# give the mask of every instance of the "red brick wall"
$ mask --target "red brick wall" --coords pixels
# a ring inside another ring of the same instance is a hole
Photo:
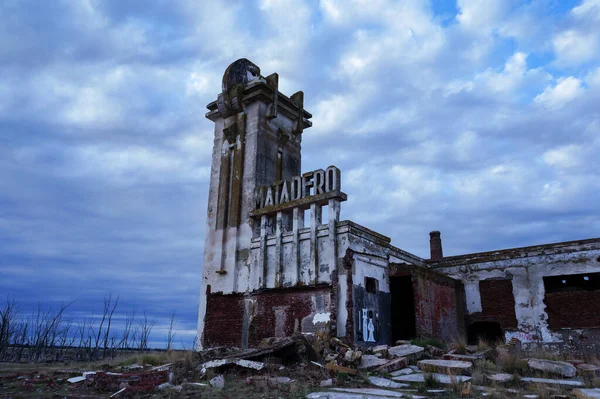
[[[517,321],[515,313],[515,302],[512,287],[512,280],[483,280],[479,284],[482,308],[482,314],[476,317],[477,321],[491,321],[498,322],[502,328],[517,328]]]
[[[313,308],[313,296],[322,294],[329,296],[330,288],[322,288],[320,289],[314,289],[298,290],[288,289],[262,293],[255,296],[257,300],[257,311],[250,327],[249,340],[249,346],[256,346],[264,338],[276,336],[276,317],[275,308],[280,308],[285,307],[285,323],[283,329],[285,336],[290,336],[293,334],[295,325],[297,319],[299,328],[301,328],[303,319],[309,316],[315,311]]]
[[[207,294],[207,310],[205,320],[204,338],[203,343],[205,347],[224,346],[231,346],[240,347],[242,340],[241,335],[244,311],[243,298],[240,294],[233,295]]]
[[[413,277],[413,287],[415,298],[416,328],[417,334],[420,337],[431,336],[439,338],[443,340],[450,340],[458,338],[463,333],[462,318],[462,303],[457,302],[460,297],[457,293],[457,289],[456,282],[448,277],[435,274],[431,272],[419,271],[415,270]]]
[[[545,297],[546,311],[548,315],[548,323],[550,328],[596,328],[600,327],[600,291],[575,291],[573,292],[565,292],[547,293]]]
[[[224,295],[220,294],[208,295],[204,335],[204,346],[208,347],[225,345],[238,347],[242,345],[244,311],[244,299],[255,299],[254,317],[248,328],[248,343],[250,347],[255,347],[264,338],[277,336],[276,325],[277,320],[276,313],[278,309],[283,321],[280,330],[285,337],[293,334],[296,323],[301,332],[303,320],[315,312],[313,297],[321,297],[325,306],[329,306],[330,302],[329,298],[331,291],[330,287],[297,289],[292,288],[267,291],[244,297],[238,294],[230,295]],[[310,320],[305,323],[309,328],[313,325]],[[326,309],[328,313],[332,309]]]

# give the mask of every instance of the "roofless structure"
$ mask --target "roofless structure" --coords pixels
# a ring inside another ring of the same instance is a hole
[[[443,258],[440,232],[431,232],[431,259],[423,259],[393,246],[389,238],[351,221],[340,219],[342,201],[347,201],[341,172],[336,166],[323,164],[322,169],[301,173],[301,144],[304,131],[312,126],[310,113],[304,109],[304,94],[300,91],[288,97],[279,91],[277,73],[263,77],[259,67],[245,58],[231,64],[224,73],[221,93],[208,106],[207,118],[215,123],[198,328],[199,348],[228,345],[245,348],[257,345],[263,338],[289,336],[295,333],[324,333],[361,345],[391,344],[396,340],[431,336],[446,340],[464,336],[473,341],[482,336],[491,339],[520,339],[526,346],[543,344],[587,350],[600,341],[600,238]]]

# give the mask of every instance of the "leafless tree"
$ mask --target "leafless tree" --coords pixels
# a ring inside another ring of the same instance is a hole
[[[156,322],[155,320],[150,321],[147,316],[145,309],[141,318],[138,322],[140,328],[139,345],[139,350],[144,350],[148,348],[148,340],[151,332]]]
[[[114,313],[117,307],[119,301],[119,297],[117,297],[113,304],[111,309],[111,303],[112,293],[106,298],[105,296],[104,304],[105,314],[109,308],[110,312],[108,315],[107,325],[106,329],[104,333],[103,346],[103,358],[106,358],[109,347],[108,345],[112,319]]]
[[[3,359],[5,356],[9,346],[16,332],[16,318],[17,318],[14,298],[11,299],[7,298],[6,304],[0,311],[0,359]]]
[[[167,337],[166,335],[167,345],[166,349],[169,351],[172,349],[172,343],[175,336],[174,330],[175,312],[173,311],[170,317],[170,322]]]

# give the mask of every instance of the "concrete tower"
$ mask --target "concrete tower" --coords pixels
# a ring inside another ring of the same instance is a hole
[[[298,175],[301,171],[301,138],[304,129],[311,126],[311,114],[303,110],[303,92],[297,92],[289,98],[278,91],[278,75],[274,73],[266,77],[261,76],[259,67],[246,59],[238,59],[227,68],[222,79],[222,91],[216,100],[208,104],[206,117],[215,123],[206,230],[206,235],[199,317],[198,340],[202,346],[207,292],[240,293],[251,291],[257,288],[251,278],[250,246],[253,235],[259,234],[260,227],[250,215],[256,207],[256,194],[260,187]]]

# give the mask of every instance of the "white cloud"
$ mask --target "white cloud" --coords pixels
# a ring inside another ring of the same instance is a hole
[[[546,151],[543,155],[543,159],[547,164],[561,168],[571,168],[579,166],[583,160],[585,152],[585,149],[581,145],[571,144],[569,145],[563,146]]]
[[[559,62],[570,65],[571,64],[578,64],[582,62],[587,61],[593,58],[597,55],[598,47],[598,33],[585,33],[572,29],[560,33],[554,37],[552,41],[557,58],[558,58]]]
[[[559,78],[555,86],[549,86],[540,94],[535,97],[534,101],[539,104],[549,108],[559,108],[581,95],[584,90],[579,79],[571,76],[566,78]]]
[[[501,20],[506,14],[508,10],[508,1],[504,0],[458,0],[457,5],[459,12],[456,17],[461,26],[468,30],[474,31],[478,31],[484,34],[488,34],[493,30],[497,28]]]
[[[587,18],[594,19],[600,22],[600,0],[584,0],[580,5],[573,8],[571,12],[573,15],[582,19]]]

